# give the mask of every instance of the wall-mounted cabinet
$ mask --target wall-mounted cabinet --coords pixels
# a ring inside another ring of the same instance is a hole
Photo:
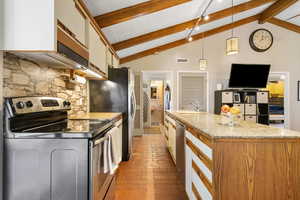
[[[101,75],[107,76],[107,66],[113,64],[113,55],[109,49],[110,47],[106,40],[102,36],[97,26],[85,6],[81,0],[46,0],[42,1],[38,0],[4,0],[3,27],[3,50],[14,52],[15,54],[47,64],[51,66],[81,70],[88,68],[93,69],[98,69],[102,72]]]
[[[88,37],[87,31],[88,31],[87,27],[88,21],[86,15],[83,13],[74,0],[55,0],[55,16],[58,21],[68,30],[69,34],[79,42],[84,45],[86,46],[87,44],[87,35]]]
[[[119,68],[119,59],[115,56],[113,56],[113,64],[112,64],[114,68]]]
[[[107,73],[106,56],[106,46],[102,41],[99,35],[92,24],[90,24],[89,27],[89,42],[90,58],[89,60],[91,65],[97,68],[103,72],[103,73]]]
[[[108,49],[110,48],[107,48],[106,53],[106,62],[108,66],[113,66],[113,56],[110,50]]]

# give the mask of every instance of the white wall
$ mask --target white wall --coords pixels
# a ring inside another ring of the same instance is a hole
[[[230,31],[225,32],[209,37],[205,39],[205,56],[208,60],[209,83],[210,97],[210,112],[213,112],[213,101],[217,83],[223,82],[229,78],[230,69],[232,63],[272,64],[271,70],[273,71],[290,72],[290,120],[290,128],[300,131],[300,123],[298,123],[298,119],[300,119],[300,102],[297,102],[297,80],[300,80],[300,35],[296,33],[287,30],[268,23],[261,25],[257,24],[257,22],[254,22],[235,29],[235,36],[240,37],[240,52],[238,55],[228,56],[225,55],[225,41],[230,35]],[[168,71],[173,70],[174,86],[176,87],[177,78],[176,75],[176,71],[185,70],[198,70],[198,60],[200,59],[201,47],[201,41],[195,41],[188,44],[162,52],[159,54],[146,57],[124,64],[124,65],[132,68],[137,71],[158,70]],[[249,36],[257,28],[266,28],[272,32],[274,37],[274,44],[266,53],[258,53],[252,50],[249,45]],[[176,58],[189,58],[189,63],[180,64],[176,63]],[[173,103],[175,108],[177,104],[175,96]],[[176,92],[172,92],[176,97]]]

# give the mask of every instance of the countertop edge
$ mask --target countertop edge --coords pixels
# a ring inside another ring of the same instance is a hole
[[[283,141],[300,142],[300,134],[299,132],[299,136],[259,136],[257,135],[252,137],[250,136],[233,136],[235,135],[229,136],[231,135],[225,136],[215,136],[197,128],[187,121],[183,119],[178,117],[171,112],[173,111],[165,111],[167,115],[173,119],[178,121],[182,123],[188,128],[190,128],[207,137],[215,142],[219,142],[231,140],[233,142],[250,141],[248,140],[259,142],[266,142],[268,141],[277,142],[275,141],[279,142]]]

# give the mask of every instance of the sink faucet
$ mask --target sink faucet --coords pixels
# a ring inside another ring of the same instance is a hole
[[[201,101],[195,101],[191,103],[191,107],[192,106],[194,111],[199,112],[202,110],[202,106],[200,102]]]

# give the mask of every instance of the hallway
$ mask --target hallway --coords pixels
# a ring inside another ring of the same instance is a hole
[[[160,134],[148,134],[141,137],[134,137],[133,156],[129,162],[125,162],[121,164],[117,181],[116,200],[184,200],[188,198],[185,195],[184,187],[178,178],[175,166],[167,150],[163,136]]]

